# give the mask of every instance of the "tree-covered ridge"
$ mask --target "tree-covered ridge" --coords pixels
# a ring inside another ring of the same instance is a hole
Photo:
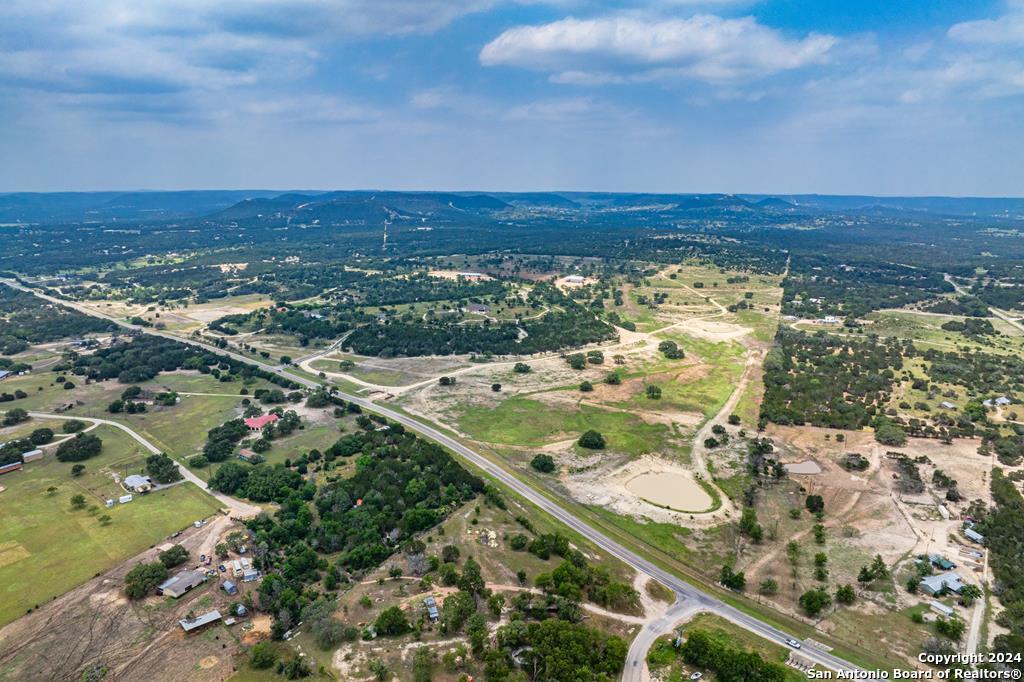
[[[761,410],[762,419],[777,423],[851,429],[863,428],[884,407],[891,393],[896,372],[902,368],[904,356],[913,356],[916,352],[912,344],[895,339],[882,340],[874,336],[862,341],[841,338],[820,332],[813,335],[781,327],[776,337],[776,345],[767,356],[764,367],[765,394]]]
[[[6,286],[0,286],[0,354],[10,355],[26,350],[30,344],[44,343],[91,333],[110,332],[117,328],[113,323],[93,317],[87,316],[66,307],[48,302],[30,293]]]
[[[551,285],[541,284],[532,289],[527,303],[539,313],[531,318],[504,323],[460,324],[450,320],[425,321],[408,315],[392,320],[379,321],[357,328],[345,340],[344,347],[357,353],[384,357],[463,354],[471,353],[504,355],[509,354],[530,354],[589,344],[609,339],[614,336],[614,329],[588,309],[564,295]],[[547,312],[540,314],[546,306]]]
[[[818,318],[829,315],[857,318],[873,310],[901,307],[930,298],[937,294],[952,292],[954,287],[945,280],[940,272],[886,262],[848,262],[826,257],[797,256],[792,259],[791,270],[784,283],[783,313],[806,318]]]

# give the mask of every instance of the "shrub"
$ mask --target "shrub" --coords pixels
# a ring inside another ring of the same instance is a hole
[[[587,449],[598,450],[606,448],[606,442],[602,434],[594,430],[588,430],[581,435],[577,442],[579,446]]]

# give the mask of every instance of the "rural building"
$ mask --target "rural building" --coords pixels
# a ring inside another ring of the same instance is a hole
[[[239,560],[233,560],[232,565],[233,573],[234,577],[241,577],[243,573],[243,569]]]
[[[22,453],[21,457],[23,462],[26,463],[42,458],[44,452],[40,449],[35,449]]]
[[[584,276],[576,275],[570,275],[564,278],[565,283],[570,284],[582,284],[585,280]]]
[[[137,493],[145,493],[152,489],[153,484],[150,478],[140,475],[134,474],[126,477],[124,481],[125,488]]]
[[[174,598],[178,598],[197,586],[205,582],[206,578],[205,574],[199,571],[192,571],[184,571],[170,578],[157,586],[157,593],[161,595],[170,596]]]
[[[118,497],[118,502],[122,504],[126,504],[131,502],[133,499],[133,495],[129,494]]]
[[[423,600],[423,602],[426,608],[428,616],[431,621],[437,621],[439,617],[438,607],[435,599],[431,595]]]
[[[0,380],[6,379],[8,377],[13,373],[7,370],[0,370]]]
[[[927,576],[921,580],[920,587],[922,591],[930,596],[935,596],[941,594],[947,590],[956,593],[960,593],[964,586],[961,577],[956,573],[950,572],[940,574]]]
[[[940,408],[948,410],[956,409],[956,405],[948,401],[944,401],[939,404]]]
[[[1011,404],[1011,399],[1004,395],[993,399],[988,399],[983,401],[983,405],[987,407],[996,406],[1005,406]]]
[[[490,310],[488,305],[477,303],[469,303],[466,308],[467,311],[473,313],[486,313]]]
[[[259,571],[253,568],[249,568],[244,570],[242,576],[243,582],[252,582],[258,580],[260,575]]]
[[[275,423],[280,418],[275,414],[268,414],[250,418],[243,420],[248,429],[255,432],[260,431],[269,424]]]
[[[113,507],[115,503],[113,499],[107,499],[105,502],[105,507],[107,508],[111,508]]]
[[[0,475],[12,472],[23,468],[22,462],[16,462],[1,466],[0,467]]]
[[[979,544],[984,544],[985,540],[983,535],[979,533],[972,528],[965,528],[964,533],[965,537]]]
[[[931,564],[944,571],[949,571],[957,566],[953,562],[938,554],[932,554],[928,557]]]
[[[474,272],[458,272],[457,276],[472,280],[480,279],[484,276],[482,273]]]
[[[235,611],[235,615],[239,617],[244,617],[248,615],[247,608],[242,604],[237,604]]]
[[[234,595],[238,593],[238,589],[235,583],[229,580],[225,580],[222,584],[222,587],[228,595]]]
[[[939,602],[935,601],[932,601],[928,604],[931,610],[945,617],[951,617],[955,613],[954,609]]]
[[[180,620],[179,623],[186,633],[195,631],[207,625],[221,620],[221,615],[218,610],[214,610],[195,618],[189,619],[188,618]]]

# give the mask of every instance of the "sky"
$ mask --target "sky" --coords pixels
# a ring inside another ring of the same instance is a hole
[[[1024,0],[672,0],[624,2],[557,0],[5,0],[0,5],[0,191],[235,188],[326,189],[361,188],[530,191],[561,190],[1024,196]]]

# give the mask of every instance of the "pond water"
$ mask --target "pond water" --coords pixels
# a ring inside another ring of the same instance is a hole
[[[629,480],[625,486],[632,493],[654,504],[680,511],[691,512],[699,512],[709,509],[713,502],[712,498],[695,480],[682,474],[667,472],[647,472],[639,475]]]
[[[786,464],[784,466],[787,472],[791,474],[796,474],[811,475],[820,474],[822,471],[821,467],[815,462],[809,459],[808,461]]]

